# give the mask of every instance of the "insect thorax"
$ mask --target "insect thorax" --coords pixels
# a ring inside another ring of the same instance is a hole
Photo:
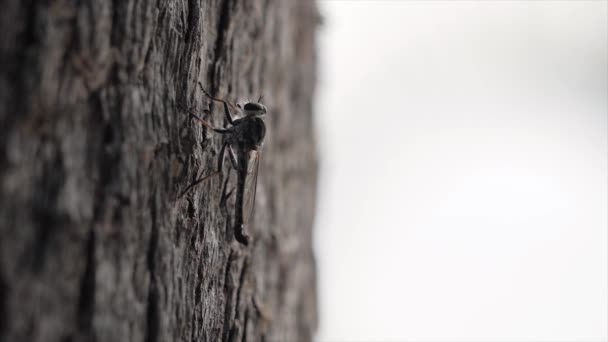
[[[264,139],[266,131],[265,124],[263,120],[258,117],[251,116],[243,118],[241,123],[236,127],[237,139],[241,147],[247,150],[253,150],[258,148],[262,143]]]

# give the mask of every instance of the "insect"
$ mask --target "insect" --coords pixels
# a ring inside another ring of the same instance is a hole
[[[225,152],[229,152],[231,162],[237,173],[237,181],[234,222],[234,231],[236,240],[244,245],[249,245],[250,238],[244,228],[253,211],[257,185],[257,177],[261,151],[266,131],[266,127],[263,118],[267,111],[266,107],[260,103],[262,96],[255,102],[248,102],[243,106],[237,105],[243,116],[237,119],[233,119],[229,106],[235,107],[225,100],[213,97],[205,90],[199,81],[198,85],[204,94],[212,100],[223,104],[224,114],[230,126],[222,128],[216,128],[192,112],[188,113],[199,122],[215,132],[225,135],[225,139],[220,151],[217,164],[217,171],[196,180],[185,189],[180,196],[184,195],[195,186],[211,177],[222,174]]]

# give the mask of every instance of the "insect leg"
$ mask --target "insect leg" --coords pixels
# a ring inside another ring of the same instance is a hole
[[[190,115],[194,118],[200,123],[204,125],[206,127],[218,133],[223,133],[221,134],[227,133],[231,130],[224,128],[216,128],[214,127],[209,123],[201,118],[197,115],[192,112],[193,111],[187,110]]]
[[[220,102],[223,104],[224,110],[225,115],[229,123],[233,126],[234,122],[228,106],[230,104],[226,101],[212,96],[202,87],[202,85],[199,81],[198,83],[199,87],[200,87],[204,94],[212,100],[215,101]]]
[[[224,160],[226,148],[230,146],[230,144],[227,140],[222,146],[222,147],[219,154],[218,163],[218,173],[221,173],[223,169]]]
[[[231,146],[229,146],[229,153],[232,164],[234,168],[238,170],[239,169],[238,166],[237,158],[235,153]]]
[[[219,154],[218,161],[218,170],[196,180],[187,187],[179,196],[179,198],[183,197],[187,192],[197,185],[206,180],[210,178],[221,174],[223,169],[225,151],[227,146],[229,146],[229,142],[225,142],[222,146],[222,147]]]
[[[227,190],[229,179],[231,177],[226,177],[225,182],[224,180],[222,191],[222,195],[220,201],[220,207],[222,210],[225,216],[230,220],[228,210],[226,204],[228,200],[231,196],[233,192],[234,188],[228,191]]]
[[[187,112],[200,123],[204,126],[214,131],[215,132],[223,134],[226,133],[230,132],[230,129],[224,128],[218,128],[211,126],[211,124],[206,121],[202,119],[197,115],[193,113],[190,111]]]

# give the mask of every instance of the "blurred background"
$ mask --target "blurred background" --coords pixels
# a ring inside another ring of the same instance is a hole
[[[315,237],[318,264],[321,318],[317,341],[603,341],[608,337],[608,99],[608,6],[606,1],[318,1],[324,20],[320,33],[320,80],[317,92],[316,117],[321,167]]]

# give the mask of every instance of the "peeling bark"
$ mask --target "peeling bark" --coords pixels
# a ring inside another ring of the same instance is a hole
[[[316,159],[312,128],[312,102],[315,79],[314,35],[318,17],[313,0],[183,0],[161,1],[130,0],[40,1],[2,0],[0,18],[0,341],[283,341],[310,340],[316,325],[315,269],[312,248],[312,225],[316,178]],[[260,167],[255,216],[250,228],[253,242],[248,248],[235,243],[231,222],[233,197],[228,195],[237,182],[229,166],[222,176],[205,182],[180,199],[177,195],[201,174],[214,170],[222,139],[190,119],[184,107],[201,113],[208,107],[213,113],[205,118],[218,127],[226,124],[220,107],[209,102],[198,89],[199,80],[212,94],[232,100],[264,94],[268,131]]]

